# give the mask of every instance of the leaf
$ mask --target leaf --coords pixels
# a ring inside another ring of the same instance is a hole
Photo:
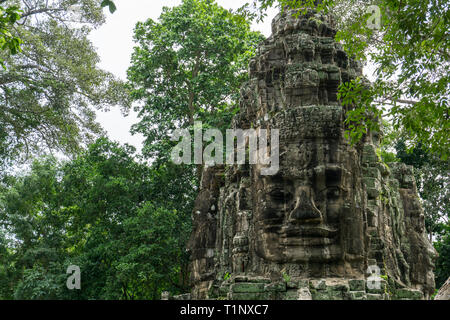
[[[101,4],[101,7],[109,7],[109,10],[112,15],[117,9],[116,6],[113,1],[109,0],[103,0]]]

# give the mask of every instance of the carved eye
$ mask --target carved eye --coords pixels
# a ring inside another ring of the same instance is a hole
[[[336,199],[340,197],[341,192],[339,188],[329,188],[327,191],[327,198],[332,199]]]
[[[342,173],[340,169],[327,169],[325,173],[326,179],[326,184],[329,186],[335,186],[339,184],[342,178]]]
[[[292,194],[281,189],[274,189],[270,194],[271,198],[276,202],[283,203],[292,199]]]

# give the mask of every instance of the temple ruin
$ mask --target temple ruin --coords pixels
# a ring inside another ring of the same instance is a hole
[[[249,67],[250,81],[241,90],[240,112],[233,121],[233,128],[280,129],[280,168],[276,176],[261,175],[262,165],[241,165],[209,167],[204,170],[199,194],[193,214],[193,232],[188,245],[191,255],[192,299],[223,299],[240,300],[271,299],[316,300],[345,300],[428,299],[434,291],[433,261],[436,254],[426,235],[423,213],[411,167],[398,163],[385,165],[378,153],[382,133],[370,132],[359,145],[352,146],[345,137],[344,118],[347,110],[337,100],[338,87],[342,83],[362,76],[362,64],[349,58],[335,38],[332,17],[311,11],[296,18],[291,11],[284,11],[272,21],[272,34],[260,47]]]

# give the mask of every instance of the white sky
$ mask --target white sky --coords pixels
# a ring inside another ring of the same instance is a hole
[[[89,38],[90,38],[96,48],[101,58],[101,62],[99,66],[103,69],[111,72],[122,79],[126,81],[126,71],[129,66],[134,45],[133,40],[133,30],[137,22],[146,20],[149,18],[156,20],[161,14],[163,6],[171,7],[181,4],[181,0],[114,0],[117,6],[117,10],[112,16],[106,8],[105,10],[107,19],[105,24],[100,28],[93,31]],[[98,120],[106,131],[111,139],[123,143],[128,143],[135,146],[140,150],[143,142],[143,137],[139,135],[132,136],[129,131],[131,126],[139,121],[133,112],[127,117],[123,117],[119,108],[111,108],[110,112],[98,112]],[[254,30],[261,31],[264,35],[269,36],[271,32],[271,20],[277,14],[277,9],[272,9],[263,23],[253,26]],[[217,0],[217,3],[227,9],[237,9],[247,2],[246,0]]]
[[[99,67],[103,69],[111,72],[122,79],[126,81],[126,72],[129,66],[134,45],[133,40],[133,30],[137,22],[147,20],[149,17],[156,21],[160,15],[164,6],[171,7],[176,6],[181,4],[181,0],[114,0],[117,6],[117,10],[114,14],[110,14],[108,9],[105,9],[107,19],[105,24],[100,28],[93,31],[89,37],[96,48],[101,60]],[[111,139],[123,143],[128,143],[135,146],[140,151],[144,137],[138,135],[132,136],[130,133],[130,127],[140,121],[132,111],[128,117],[121,116],[120,108],[113,108],[108,112],[98,112],[98,120],[106,131]],[[268,37],[271,33],[271,22],[273,18],[279,10],[274,8],[268,11],[268,15],[263,23],[253,25],[253,29],[261,32]],[[216,0],[217,3],[227,9],[236,9],[245,4],[249,0]],[[365,69],[365,75],[371,79],[371,74],[374,70],[370,63]]]

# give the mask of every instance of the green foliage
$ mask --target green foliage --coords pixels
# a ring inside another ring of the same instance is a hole
[[[9,50],[10,54],[15,54],[21,51],[21,47],[20,46],[22,42],[21,39],[13,35],[10,30],[13,25],[20,19],[20,12],[19,7],[15,6],[11,6],[5,9],[4,7],[0,6],[0,50]],[[0,56],[0,65],[4,68],[6,68],[3,60]]]
[[[172,145],[168,138],[176,128],[190,128],[197,119],[207,127],[228,128],[232,117],[238,110],[239,87],[247,80],[247,66],[262,38],[261,34],[250,31],[251,19],[263,19],[265,10],[274,5],[300,8],[298,15],[315,6],[315,0],[253,0],[255,14],[248,4],[236,12],[227,11],[211,0],[185,0],[177,7],[164,9],[158,21],[148,20],[135,26],[136,45],[128,73],[128,87],[141,120],[132,130],[146,135],[145,157],[137,157],[134,148],[115,144],[102,137],[84,150],[79,146],[86,145],[103,132],[95,121],[94,107],[101,108],[119,104],[128,109],[128,92],[120,81],[96,67],[99,59],[87,37],[90,30],[104,23],[103,7],[108,7],[111,13],[117,10],[113,0],[84,0],[26,1],[6,0],[0,11],[0,62],[6,69],[0,73],[0,163],[1,170],[24,156],[36,154],[46,149],[59,150],[75,157],[63,163],[47,156],[34,161],[27,173],[9,177],[3,170],[0,182],[0,299],[159,299],[161,292],[183,293],[188,290],[188,255],[184,249],[191,230],[191,213],[198,186],[194,166],[176,166],[167,161]],[[377,1],[384,18],[379,30],[372,30],[366,23],[370,16],[366,10],[371,1],[357,0],[326,0],[317,9],[336,13],[339,32],[337,36],[351,57],[376,62],[376,81],[370,85],[362,78],[340,86],[339,98],[349,111],[346,123],[349,130],[348,137],[355,144],[369,131],[380,131],[380,118],[388,115],[394,124],[382,123],[386,130],[378,154],[385,162],[398,161],[414,165],[418,187],[426,213],[426,226],[440,255],[436,264],[436,280],[438,287],[450,274],[448,161],[440,159],[448,155],[448,58],[448,5],[443,1]],[[68,265],[77,265],[81,268],[82,290],[69,291],[66,287]],[[74,5],[80,5],[77,15],[69,8]],[[283,273],[284,280],[289,283],[290,277]],[[154,160],[151,164],[144,162],[150,157]]]
[[[150,167],[136,160],[133,147],[126,146],[122,147],[105,139],[100,139],[74,160],[62,164],[49,157],[35,162],[29,173],[9,180],[0,193],[0,230],[4,230],[4,236],[0,238],[0,253],[2,260],[0,271],[0,286],[4,289],[1,298],[36,299],[159,299],[161,291],[168,290],[175,294],[187,292],[188,282],[188,256],[184,248],[190,232],[190,216],[195,190],[188,170],[176,166]],[[69,291],[66,287],[66,268],[72,264],[81,267],[82,290]]]
[[[14,55],[21,51],[21,45],[23,42],[21,38],[12,34],[16,28],[16,23],[22,19],[24,25],[29,17],[40,13],[44,13],[61,22],[64,22],[65,17],[61,17],[61,12],[66,10],[65,15],[67,17],[70,6],[79,5],[84,15],[88,12],[93,16],[98,16],[98,9],[94,15],[91,9],[95,9],[96,5],[95,1],[91,0],[84,0],[78,1],[76,0],[62,1],[51,3],[47,1],[44,3],[36,1],[33,3],[22,1],[23,11],[19,6],[17,1],[2,0],[0,4],[5,3],[10,5],[6,9],[0,5],[0,50],[8,51]],[[113,13],[116,11],[116,7],[113,1],[107,0],[102,0],[100,7],[109,7],[110,12]],[[2,57],[0,57],[0,64],[5,70],[6,68]],[[80,21],[81,23],[83,20],[83,16]],[[91,18],[87,20],[93,21]]]
[[[143,23],[138,23],[135,29],[135,39],[137,43],[132,58],[132,64],[128,71],[129,86],[133,100],[141,104],[135,109],[139,111],[140,123],[133,127],[133,131],[142,133],[146,138],[143,154],[156,160],[153,165],[158,167],[158,173],[164,172],[164,168],[177,171],[179,175],[157,176],[163,180],[158,182],[163,194],[153,194],[152,203],[157,199],[166,204],[171,198],[178,199],[171,207],[177,211],[164,211],[164,215],[155,215],[152,229],[160,225],[164,228],[157,233],[166,235],[155,240],[153,245],[147,244],[139,249],[147,253],[146,260],[134,265],[128,262],[119,265],[121,270],[137,270],[152,284],[153,296],[158,296],[161,291],[168,290],[174,293],[186,290],[187,279],[186,275],[187,261],[186,253],[182,254],[179,249],[185,247],[186,236],[190,234],[190,218],[187,214],[192,210],[194,197],[198,188],[198,181],[194,178],[195,167],[187,166],[174,168],[168,157],[174,144],[170,140],[171,135],[177,128],[192,128],[195,121],[202,121],[205,127],[229,128],[232,117],[236,114],[240,86],[248,79],[247,68],[250,59],[254,56],[257,44],[264,38],[258,33],[250,31],[250,24],[245,16],[229,12],[210,0],[184,0],[181,5],[173,8],[164,8],[157,23],[150,19]],[[140,221],[138,217],[126,222],[140,228],[153,221],[148,218]],[[133,272],[123,276],[138,288],[143,287]],[[154,207],[150,204],[143,207],[141,214],[155,211]],[[185,276],[179,283],[184,284],[174,286],[176,273]],[[172,229],[164,229],[172,221]],[[146,243],[144,239],[140,239],[136,242]],[[133,257],[140,256],[139,250]],[[201,171],[197,167],[197,174]],[[185,207],[179,208],[182,203]]]
[[[358,78],[350,82],[344,83],[340,86],[338,94],[338,99],[341,100],[343,106],[348,108],[347,116],[345,120],[345,124],[349,130],[346,133],[346,137],[354,144],[360,141],[367,132],[368,131],[380,131],[379,119],[381,118],[381,113],[377,108],[373,106],[373,97],[368,89],[369,84],[365,83],[364,84],[362,79]]]
[[[253,8],[258,14],[252,13],[248,5],[242,9],[250,17],[263,17],[266,10],[271,6],[278,5],[282,7],[299,8],[298,15],[312,8],[334,14],[338,32],[335,39],[342,43],[349,56],[357,59],[374,62],[375,68],[375,80],[371,87],[364,87],[364,98],[360,97],[362,90],[358,90],[357,84],[347,84],[341,87],[341,95],[349,101],[361,103],[354,105],[355,109],[349,113],[349,121],[354,125],[348,129],[350,137],[353,141],[362,137],[362,133],[372,129],[373,115],[381,114],[392,119],[395,130],[404,132],[407,145],[412,148],[420,143],[427,149],[445,159],[449,156],[450,144],[447,134],[450,130],[449,107],[450,44],[448,40],[450,25],[448,1],[442,0],[381,0],[377,1],[359,0],[326,0],[317,5],[311,0],[253,0]],[[382,15],[378,26],[373,11],[369,10],[371,5],[376,5]]]
[[[433,241],[439,256],[436,262],[435,274],[436,286],[438,289],[447,280],[450,275],[450,245],[449,241],[450,235],[450,226],[449,222],[450,208],[450,188],[449,190],[450,177],[449,172],[450,164],[450,160],[444,160],[426,150],[420,145],[409,151],[401,135],[395,138],[390,139],[390,145],[395,147],[396,158],[403,163],[413,166],[415,178],[419,194],[422,200],[425,216],[425,224],[431,241]]]
[[[140,123],[134,126],[133,131],[141,133],[146,137],[144,152],[149,156],[166,158],[173,145],[168,139],[175,129],[192,127],[195,120],[201,121],[206,125],[222,128],[227,128],[236,109],[240,86],[247,78],[247,68],[250,58],[254,55],[257,44],[263,39],[259,33],[250,31],[250,22],[240,15],[232,13],[224,9],[211,0],[184,0],[180,6],[164,9],[157,22],[150,19],[142,23],[138,23],[135,29],[135,39],[137,43],[132,58],[132,64],[128,71],[129,86],[134,100],[140,102],[137,110],[141,119]]]
[[[447,227],[446,233],[441,242],[435,242],[435,248],[438,252],[439,256],[436,262],[435,278],[436,280],[436,288],[440,288],[446,281],[450,276],[450,228],[447,224],[446,229]]]
[[[382,123],[382,131],[383,135],[381,141],[381,155],[382,161],[386,164],[394,162],[398,162],[401,160],[397,158],[396,152],[395,145],[398,138],[398,135],[389,121],[384,120]]]
[[[414,166],[416,168],[421,168],[432,160],[432,156],[423,148],[422,143],[412,150],[408,150],[407,146],[403,140],[398,140],[395,145],[397,153],[397,157],[404,163]]]
[[[445,161],[434,155],[426,151],[421,145],[408,152],[405,144],[403,140],[399,139],[395,145],[398,158],[404,163],[414,166],[415,170],[415,178],[417,183],[419,194],[423,202],[425,213],[425,220],[427,229],[431,236],[440,241],[443,239],[448,231],[450,211],[450,190],[449,188],[450,180],[449,170],[450,166],[450,160]]]
[[[66,278],[65,273],[53,273],[58,270],[53,270],[53,272],[46,270],[43,267],[35,266],[31,269],[24,270],[23,279],[18,285],[14,293],[14,298],[18,300],[51,300],[60,299],[64,293]]]
[[[288,283],[291,281],[291,278],[287,273],[283,272],[282,275],[285,282]]]
[[[0,73],[0,158],[0,168],[48,150],[57,151],[72,155],[79,151],[81,146],[92,142],[102,133],[102,129],[95,120],[95,109],[105,109],[113,105],[120,105],[128,109],[128,96],[122,82],[116,79],[113,75],[98,68],[99,58],[87,36],[91,29],[104,23],[104,16],[97,0],[68,1],[58,0],[50,3],[45,1],[21,2],[22,13],[21,18],[10,30],[12,36],[22,39],[21,51],[12,56],[5,50],[0,51],[0,57],[7,68]],[[80,6],[79,13],[74,13],[69,7],[76,3]],[[8,5],[17,1],[7,1]]]
[[[109,0],[103,0],[101,4],[101,7],[108,7],[110,12],[110,13],[114,13],[117,9],[116,6],[113,1]]]

